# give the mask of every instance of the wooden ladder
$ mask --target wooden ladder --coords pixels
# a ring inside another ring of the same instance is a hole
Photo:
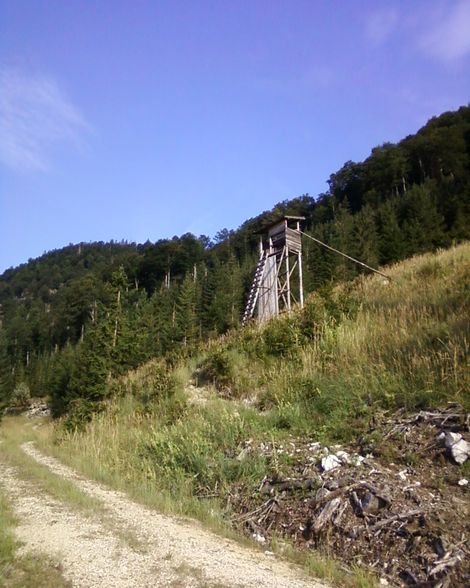
[[[252,284],[249,293],[242,320],[242,324],[245,325],[253,316],[256,305],[259,295],[260,288],[262,281],[267,259],[267,253],[263,252],[257,264]]]

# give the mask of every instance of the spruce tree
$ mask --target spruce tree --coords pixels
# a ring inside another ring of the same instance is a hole
[[[378,265],[379,249],[379,243],[374,212],[371,207],[367,206],[354,216],[353,227],[351,233],[351,242],[349,250],[349,254],[361,261],[365,262],[369,265],[374,266]]]
[[[380,207],[377,215],[378,221],[379,255],[379,260],[380,264],[386,264],[395,262],[402,259],[404,252],[403,234],[398,222],[397,213],[397,208],[394,201],[387,201]]]
[[[420,186],[415,185],[411,188],[403,199],[401,208],[402,222],[402,230],[404,235],[406,251],[407,255],[424,252],[439,246],[443,246],[446,242],[444,230],[444,220],[437,208],[435,194],[433,193],[434,183],[431,179]]]
[[[197,293],[197,289],[192,275],[189,272],[185,277],[181,286],[176,307],[176,315],[177,337],[184,345],[190,345],[196,342],[198,338],[198,327],[199,323],[197,313],[198,300]]]
[[[78,345],[68,387],[67,399],[69,403],[75,399],[82,398],[95,404],[104,399],[106,392],[106,384],[111,368],[112,331],[108,320],[104,319],[97,324],[92,326],[87,330],[83,342]]]
[[[8,402],[12,392],[13,384],[12,369],[7,347],[7,341],[4,329],[0,326],[0,406],[5,406]]]

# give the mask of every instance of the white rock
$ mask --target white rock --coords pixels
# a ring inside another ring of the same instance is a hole
[[[462,440],[462,435],[459,433],[447,432],[445,435],[445,444],[446,448],[450,449],[451,448],[457,443]]]
[[[458,481],[458,485],[463,487],[468,486],[469,482],[468,479],[464,478],[463,478]]]
[[[358,466],[362,464],[362,463],[365,459],[363,456],[356,454],[352,457],[352,461],[353,465]]]
[[[343,463],[349,464],[349,460],[350,456],[347,452],[343,450],[340,450],[336,452],[336,457],[340,459]]]
[[[459,441],[452,445],[450,450],[452,456],[456,463],[460,465],[464,463],[468,459],[470,455],[470,443],[461,438]]]
[[[254,540],[261,544],[267,543],[266,542],[266,538],[260,534],[258,533],[254,533],[253,536]]]
[[[332,454],[325,457],[321,459],[321,465],[322,469],[326,472],[336,468],[342,465],[341,461],[336,455]]]

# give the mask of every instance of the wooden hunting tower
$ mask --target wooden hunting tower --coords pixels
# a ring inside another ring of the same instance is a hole
[[[305,217],[289,216],[284,217],[269,225],[259,232],[261,236],[260,243],[260,257],[256,267],[255,273],[242,321],[243,325],[256,314],[258,321],[263,322],[284,311],[289,311],[295,303],[303,307],[303,293],[302,258],[300,221],[305,220]]]

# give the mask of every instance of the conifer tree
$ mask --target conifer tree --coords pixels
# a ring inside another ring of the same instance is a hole
[[[111,364],[111,344],[113,333],[108,320],[104,319],[97,324],[90,326],[85,335],[83,342],[78,345],[68,385],[67,396],[68,403],[77,398],[83,398],[95,404],[104,399],[106,391],[106,383],[110,374]]]
[[[53,417],[58,417],[62,415],[67,411],[72,395],[69,386],[75,361],[76,349],[69,344],[52,356],[46,382],[48,392],[50,395],[50,404],[51,412]]]
[[[191,274],[187,273],[181,286],[176,307],[176,315],[177,337],[184,345],[189,345],[195,343],[198,338],[198,322],[197,309],[198,301],[196,285]]]
[[[437,209],[436,200],[433,191],[434,184],[432,180],[430,180],[419,186],[415,185],[408,191],[402,202],[401,210],[402,220],[402,229],[406,245],[406,254],[411,255],[411,254],[420,253],[445,244],[444,223],[444,219]]]
[[[0,406],[7,404],[12,392],[13,384],[12,372],[10,359],[8,354],[7,341],[4,329],[0,326]]]
[[[391,200],[384,203],[380,208],[378,212],[379,250],[379,260],[380,264],[388,264],[402,259],[404,252],[404,237],[398,222],[397,213],[395,202]]]
[[[347,204],[345,202],[335,213],[335,218],[329,227],[330,231],[327,243],[331,245],[337,249],[346,253],[353,247],[353,236],[354,218],[350,212]],[[336,279],[342,280],[346,280],[356,275],[357,271],[356,267],[346,259],[336,254],[329,254],[330,262],[334,268],[333,274]]]
[[[351,241],[349,249],[349,254],[358,259],[372,266],[376,266],[378,262],[379,245],[377,232],[374,212],[370,206],[365,206],[359,213],[354,216],[353,225],[351,233]]]

